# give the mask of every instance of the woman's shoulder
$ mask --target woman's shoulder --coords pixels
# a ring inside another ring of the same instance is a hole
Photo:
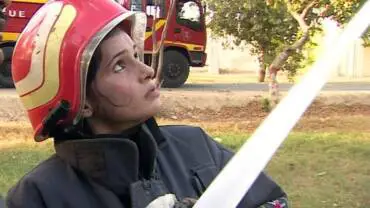
[[[57,180],[55,177],[55,173],[60,172],[62,166],[64,166],[62,160],[55,155],[53,155],[47,159],[43,161],[30,171],[21,178],[8,192],[6,199],[7,203],[9,207],[41,207],[42,197],[41,198],[42,193],[50,192],[51,188]]]
[[[213,138],[208,135],[202,128],[197,126],[183,125],[169,125],[165,126],[160,126],[161,131],[167,142],[171,144],[175,147],[181,149],[187,149],[187,150],[191,149],[196,152],[204,153],[207,152],[212,154],[216,154],[224,148],[221,145],[214,141]]]
[[[209,138],[203,129],[198,126],[184,125],[162,125],[164,126],[160,126],[161,131],[164,136],[168,139],[183,140],[185,139],[188,142],[192,141],[190,140],[195,140],[199,142],[200,139],[204,140],[208,140]]]
[[[51,184],[55,179],[55,173],[60,171],[62,169],[63,163],[60,158],[55,155],[52,155],[47,159],[43,161],[40,163],[30,171],[23,176],[9,191],[8,196],[16,193],[26,191],[23,189],[38,189],[38,187],[43,185],[44,184]]]
[[[200,127],[198,126],[188,125],[184,125],[178,124],[180,125],[173,124],[171,125],[161,125],[160,128],[163,131],[173,134],[181,134],[188,133],[195,134],[193,133],[200,134],[204,134],[204,130]]]
[[[45,160],[41,162],[25,175],[22,179],[40,179],[44,180],[48,179],[54,175],[54,172],[59,172],[61,168],[61,167],[65,165],[61,159],[55,154],[54,154]]]

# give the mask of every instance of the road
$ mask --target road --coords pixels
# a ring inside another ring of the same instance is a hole
[[[164,91],[170,90],[171,91],[181,90],[182,91],[240,91],[252,91],[256,92],[261,91],[268,91],[268,84],[252,83],[230,84],[221,84],[213,83],[211,84],[185,84],[182,88],[176,89],[164,89]],[[327,83],[323,90],[324,91],[329,91],[333,92],[340,91],[351,91],[355,92],[360,91],[366,91],[370,92],[370,83],[366,82],[343,82],[339,83]],[[0,95],[16,95],[15,90],[13,89],[0,89]],[[288,91],[292,86],[292,84],[286,84],[284,83],[279,85],[279,89],[282,91]]]
[[[268,91],[268,85],[261,83],[252,83],[230,84],[216,84],[187,84],[181,88],[182,90],[197,91],[202,91],[217,90],[224,91],[222,90],[229,91]],[[370,91],[370,83],[366,82],[343,82],[341,83],[327,83],[323,90],[324,91]],[[282,91],[286,91],[290,89],[294,84],[288,84],[284,83],[279,85],[279,89]]]

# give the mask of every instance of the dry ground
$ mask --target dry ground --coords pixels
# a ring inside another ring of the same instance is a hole
[[[163,93],[162,97],[163,107],[157,118],[161,124],[188,124],[200,126],[211,132],[244,132],[248,134],[254,131],[261,123],[268,113],[263,110],[262,97],[258,94],[253,93],[197,92],[182,92],[168,91]],[[294,129],[295,132],[309,132],[313,133],[317,132],[352,133],[370,133],[370,94],[325,94],[318,97],[318,98],[305,113]],[[1,104],[0,113],[0,145],[3,147],[32,140],[32,130],[22,106],[16,97],[12,96],[0,97]]]
[[[189,123],[203,125],[216,128],[225,129],[234,128],[247,131],[253,131],[269,113],[263,111],[262,97],[259,93],[233,92],[196,92],[174,91],[167,91],[162,94],[162,100],[163,106],[161,111],[158,116],[162,123]],[[294,131],[319,131],[370,132],[370,93],[327,93],[319,96],[316,100],[305,113],[296,127]],[[0,99],[0,127],[1,137],[9,136],[15,132],[22,131],[31,131],[25,112],[17,97],[13,96],[2,96]]]
[[[268,173],[283,187],[289,196],[292,207],[306,208],[319,207],[327,208],[334,207],[370,207],[368,192],[370,188],[370,163],[368,159],[370,155],[370,93],[355,94],[331,93],[321,95],[306,112],[280,150],[274,157],[267,168]],[[181,123],[201,126],[214,137],[230,148],[236,150],[268,114],[263,110],[261,94],[251,92],[190,92],[173,90],[164,92],[162,98],[163,108],[158,116],[160,124],[177,124]],[[15,96],[1,96],[0,101],[0,195],[6,195],[6,191],[18,181],[21,177],[53,152],[51,142],[36,144],[32,141],[32,131],[22,107]]]

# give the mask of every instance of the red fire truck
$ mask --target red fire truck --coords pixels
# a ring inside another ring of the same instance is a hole
[[[186,81],[189,74],[190,66],[205,66],[206,56],[205,50],[206,46],[206,33],[204,11],[205,8],[199,0],[177,0],[172,18],[168,20],[166,39],[164,41],[164,51],[162,72],[163,84],[164,87],[181,87]],[[155,36],[159,44],[166,20],[167,13],[170,7],[170,0],[159,0],[159,4],[154,5],[154,0],[115,0],[126,8],[136,11],[144,11],[147,15],[147,30],[145,36],[145,54],[144,59],[146,64],[150,64],[153,49],[152,30],[153,19],[155,19]],[[8,18],[5,29],[3,33],[3,41],[0,45],[3,49],[4,53],[11,53],[18,36],[24,28],[32,16],[47,0],[13,0],[10,6],[2,10]],[[11,57],[0,65],[0,85],[4,87],[13,87],[13,82],[11,76]]]

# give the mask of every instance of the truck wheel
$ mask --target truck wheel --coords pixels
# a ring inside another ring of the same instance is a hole
[[[189,75],[190,69],[189,63],[187,57],[180,52],[179,51],[171,50],[167,50],[169,51],[165,51],[164,56],[162,72],[163,84],[162,86],[166,88],[174,88],[181,87],[186,81]]]
[[[11,72],[11,60],[7,60],[3,62],[4,63],[0,65],[0,84],[2,87],[9,88],[13,88],[14,86],[14,85]]]
[[[14,85],[11,72],[11,56],[13,49],[13,47],[4,47],[3,49],[2,47],[4,54],[4,61],[0,66],[0,86],[7,88],[13,88],[14,86]]]

